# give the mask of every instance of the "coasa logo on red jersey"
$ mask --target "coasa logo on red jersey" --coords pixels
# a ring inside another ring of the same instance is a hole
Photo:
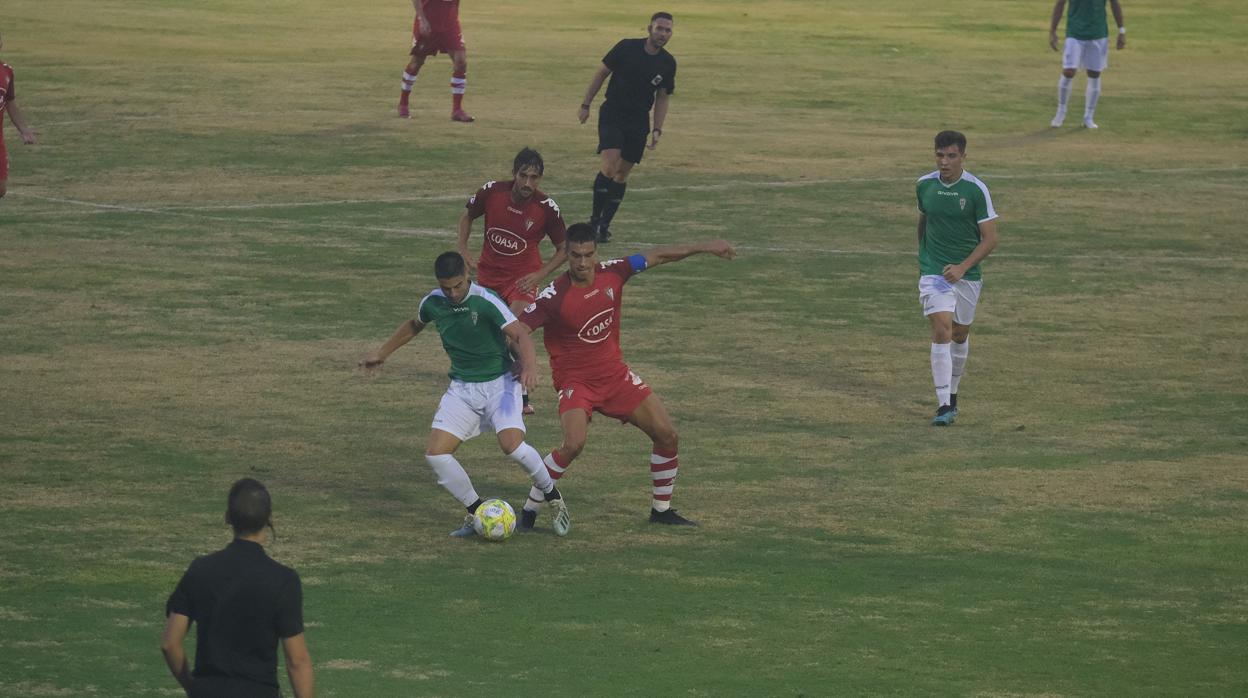
[[[486,240],[496,253],[507,256],[514,256],[522,254],[527,248],[527,241],[522,237],[505,229],[497,227],[490,227],[486,233]]]
[[[608,308],[596,314],[587,321],[578,332],[578,338],[587,343],[598,343],[607,339],[610,335],[614,320],[614,308]]]

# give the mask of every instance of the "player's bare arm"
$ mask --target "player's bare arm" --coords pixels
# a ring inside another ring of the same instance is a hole
[[[28,126],[23,114],[15,101],[8,101],[5,108],[12,122],[19,132],[24,143],[30,145],[37,143],[37,132]]]
[[[1125,48],[1126,44],[1125,24],[1122,9],[1119,0],[1110,0],[1110,4],[1112,13],[1119,31],[1116,44],[1118,50]]]
[[[424,12],[421,0],[411,0],[419,23],[419,36],[422,37],[428,35],[430,28],[430,24],[428,19]]]
[[[311,658],[307,648],[306,639],[303,633],[282,640],[282,644],[287,672],[295,698],[315,698],[314,677]]]
[[[578,111],[578,119],[581,124],[585,123],[588,118],[591,104],[604,82],[611,73],[611,69],[602,63],[591,80]]]
[[[1052,50],[1058,51],[1058,36],[1057,32],[1067,0],[1056,0],[1051,17],[1049,40],[1049,44]]]
[[[161,650],[169,670],[184,690],[189,690],[191,683],[190,669],[183,645],[184,640],[190,626],[190,617],[176,613],[169,613],[161,641]]]
[[[535,347],[530,335],[531,331],[519,321],[515,321],[501,328],[509,344],[519,357],[519,369],[517,377],[526,390],[532,391],[536,387],[538,374],[537,369]]]
[[[724,240],[713,240],[682,244],[670,245],[653,248],[644,252],[647,268],[681,260],[692,255],[704,253],[713,254],[721,258],[730,260],[736,257],[736,250],[730,243]]]
[[[362,358],[359,363],[359,367],[369,372],[380,367],[392,353],[409,342],[423,330],[426,325],[414,318],[402,324],[386,342],[378,349]]]
[[[980,241],[967,258],[957,265],[946,265],[942,270],[943,277],[950,283],[955,283],[963,278],[966,272],[987,257],[997,246],[999,238],[995,219],[977,224],[980,235]]]
[[[477,258],[468,250],[468,242],[470,237],[472,224],[475,218],[466,208],[459,220],[458,226],[457,243],[457,250],[464,259],[469,271],[475,273],[477,268]]]
[[[655,102],[653,110],[653,124],[651,132],[651,140],[648,148],[653,151],[657,146],[659,139],[662,134],[662,127],[665,122],[671,95],[664,90],[660,89],[655,96]]]
[[[556,253],[538,270],[522,277],[515,284],[522,289],[531,292],[536,292],[544,280],[565,263],[567,259],[567,254],[562,245],[557,247]]]
[[[924,239],[926,224],[926,215],[921,213],[918,218],[917,231],[917,239],[919,244],[922,246]]]

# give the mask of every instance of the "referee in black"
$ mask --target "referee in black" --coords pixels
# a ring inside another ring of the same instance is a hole
[[[671,95],[675,88],[676,60],[665,48],[672,35],[674,18],[668,12],[657,12],[652,16],[644,39],[625,39],[618,42],[604,58],[588,87],[578,113],[579,122],[583,123],[588,119],[591,103],[609,74],[611,78],[607,88],[605,101],[600,108],[598,126],[601,168],[593,184],[593,206],[590,223],[595,229],[600,243],[610,240],[609,226],[624,196],[630,171],[642,159],[648,133],[650,137],[649,149],[653,150],[658,144]],[[650,123],[650,109],[653,108],[653,129]]]
[[[229,492],[226,520],[233,529],[235,538],[225,549],[193,560],[166,604],[166,624],[160,647],[170,670],[190,698],[279,698],[280,692],[277,676],[276,648],[280,639],[285,655],[288,676],[296,698],[314,698],[313,670],[303,631],[301,582],[297,572],[272,560],[262,547],[271,529],[271,498],[263,483],[247,478],[236,481]],[[191,673],[182,644],[192,622],[198,624],[195,669]]]

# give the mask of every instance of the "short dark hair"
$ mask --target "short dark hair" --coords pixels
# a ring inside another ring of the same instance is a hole
[[[539,152],[529,147],[525,147],[514,157],[512,174],[517,174],[522,169],[526,167],[536,167],[539,175],[544,174],[544,160]]]
[[[598,238],[594,227],[587,223],[577,223],[568,227],[566,231],[565,238],[567,244],[591,242],[597,244]]]
[[[965,136],[961,132],[950,130],[945,130],[937,134],[934,139],[935,145],[935,149],[941,149],[953,145],[957,145],[961,153],[965,153],[967,141]]]
[[[653,14],[650,20],[650,24],[653,24],[655,20],[660,19],[665,19],[670,21],[674,21],[673,17],[670,13],[661,11]]]
[[[457,277],[466,273],[466,266],[464,258],[457,251],[448,251],[441,254],[436,258],[434,266],[435,277],[438,279],[449,279]]]
[[[236,536],[253,535],[271,524],[272,507],[270,494],[262,483],[252,478],[244,478],[235,482],[229,492],[227,503],[226,521],[233,529]]]

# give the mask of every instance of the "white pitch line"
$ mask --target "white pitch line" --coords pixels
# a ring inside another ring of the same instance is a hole
[[[313,201],[207,205],[182,205],[153,207],[153,211],[197,211],[311,207],[389,203],[430,203],[466,200],[469,196],[462,194],[438,194],[423,196],[391,197],[366,199],[341,199]],[[893,177],[881,176],[860,178],[830,178],[761,182],[738,180],[712,184],[678,185],[629,188],[632,193],[648,193],[670,191],[717,191],[754,188],[769,189],[843,184],[888,182],[899,183],[913,183],[918,177]],[[1077,178],[1121,174],[1179,174],[1229,172],[1248,170],[1244,167],[1235,165],[1209,168],[1147,168],[1135,170],[1096,170],[1010,174],[980,174],[981,179],[1020,179]],[[552,197],[580,196],[588,193],[582,190],[558,192],[548,192]]]

